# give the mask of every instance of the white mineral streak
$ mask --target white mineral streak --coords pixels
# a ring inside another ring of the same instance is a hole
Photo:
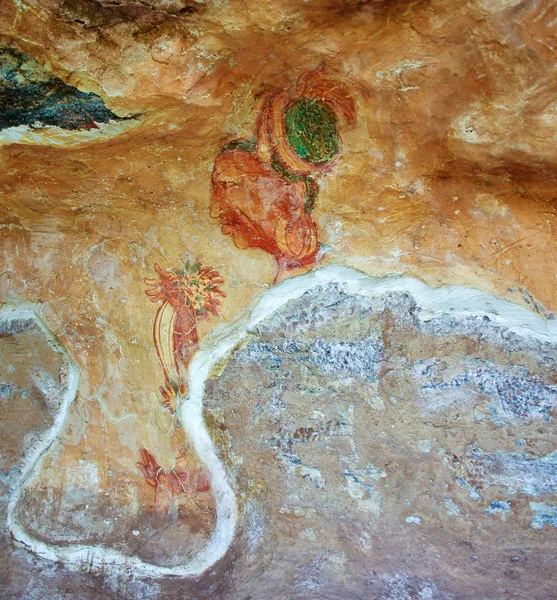
[[[41,466],[42,458],[61,432],[78,387],[78,370],[66,351],[59,343],[31,306],[7,307],[0,311],[0,322],[24,318],[35,319],[55,348],[65,356],[70,368],[68,387],[60,410],[53,425],[37,448],[28,456],[8,508],[8,527],[14,538],[41,557],[62,563],[71,569],[102,569],[104,573],[124,571],[140,577],[191,577],[198,576],[222,558],[234,539],[238,517],[237,501],[203,419],[202,409],[205,383],[216,364],[222,365],[230,354],[258,325],[292,300],[298,299],[306,292],[318,286],[338,284],[346,294],[375,298],[391,293],[405,293],[412,297],[420,310],[416,317],[423,322],[445,315],[456,318],[489,316],[491,321],[519,335],[542,341],[557,340],[557,321],[548,321],[527,309],[511,302],[467,287],[443,287],[434,289],[413,278],[396,276],[379,278],[373,278],[351,269],[339,266],[329,266],[285,281],[274,286],[230,324],[218,327],[203,339],[200,350],[191,362],[189,369],[189,396],[180,400],[177,412],[186,432],[211,474],[217,509],[217,522],[212,538],[200,552],[184,564],[173,567],[161,567],[101,546],[76,545],[63,547],[47,544],[32,537],[23,530],[14,515],[26,483]]]
[[[420,525],[421,523],[421,518],[418,516],[407,516],[405,520],[405,521],[407,524],[411,524]]]
[[[25,125],[21,125],[7,128],[0,131],[0,146],[14,144],[74,147],[83,144],[117,136],[137,127],[141,122],[137,119],[117,121],[111,121],[107,123],[97,123],[95,128],[83,130],[70,130],[55,126],[43,126],[38,124],[35,128]]]

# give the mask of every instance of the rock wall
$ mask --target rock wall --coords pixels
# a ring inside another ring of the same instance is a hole
[[[0,9],[0,594],[8,598],[376,599],[553,598],[557,535],[557,440],[553,421],[557,402],[554,241],[556,141],[555,45],[557,6],[554,1],[312,0],[306,2],[234,0],[5,0]]]

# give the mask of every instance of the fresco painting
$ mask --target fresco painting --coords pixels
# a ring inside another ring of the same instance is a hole
[[[207,472],[199,469],[191,473],[185,466],[178,466],[166,471],[158,464],[154,456],[143,448],[140,452],[141,460],[137,464],[144,476],[147,484],[152,487],[154,492],[153,507],[154,511],[162,511],[167,514],[173,509],[177,497],[184,495],[209,492],[210,488],[210,478]]]
[[[311,217],[319,192],[319,178],[332,169],[341,154],[340,127],[354,125],[356,118],[355,96],[358,86],[327,74],[323,68],[299,76],[293,91],[267,89],[260,94],[260,107],[253,137],[228,142],[222,147],[213,167],[211,204],[211,215],[219,220],[223,234],[232,236],[238,248],[259,248],[272,255],[277,263],[276,281],[281,280],[291,272],[310,267],[315,263],[319,248],[317,226]]]
[[[79,600],[457,600],[465,598],[546,600],[556,597],[557,493],[557,364],[555,204],[555,16],[555,3],[403,1],[215,2],[180,0],[68,2],[16,0],[0,12],[0,598]]]
[[[208,267],[202,267],[197,263],[187,261],[183,270],[172,269],[165,271],[157,264],[153,265],[159,279],[145,278],[148,287],[145,292],[153,303],[160,303],[153,323],[153,339],[158,358],[164,373],[164,385],[159,388],[165,406],[174,413],[173,402],[177,394],[186,394],[186,383],[184,373],[191,358],[199,343],[197,328],[198,321],[220,315],[218,311],[222,298],[227,295],[219,287],[224,283],[218,272]],[[163,340],[162,327],[164,312],[169,306],[171,310],[170,324],[168,339]]]

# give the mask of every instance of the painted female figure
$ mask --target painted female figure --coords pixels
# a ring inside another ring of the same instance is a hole
[[[223,146],[215,161],[212,180],[211,216],[219,218],[223,233],[231,235],[238,248],[259,248],[271,254],[277,261],[276,282],[294,270],[307,268],[314,264],[318,251],[318,238],[317,227],[311,216],[318,193],[316,177],[330,170],[340,155],[341,147],[339,132],[340,121],[350,125],[355,122],[355,105],[348,83],[327,75],[320,69],[300,76],[292,93],[275,89],[264,93],[254,138],[233,141]]]

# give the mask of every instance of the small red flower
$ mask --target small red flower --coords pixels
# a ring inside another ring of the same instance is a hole
[[[209,492],[211,486],[210,474],[201,469],[197,469],[190,474],[189,470],[181,466],[165,471],[158,463],[153,455],[147,449],[140,449],[141,460],[137,464],[144,476],[146,484],[154,488],[154,509],[168,513],[178,496]]]

